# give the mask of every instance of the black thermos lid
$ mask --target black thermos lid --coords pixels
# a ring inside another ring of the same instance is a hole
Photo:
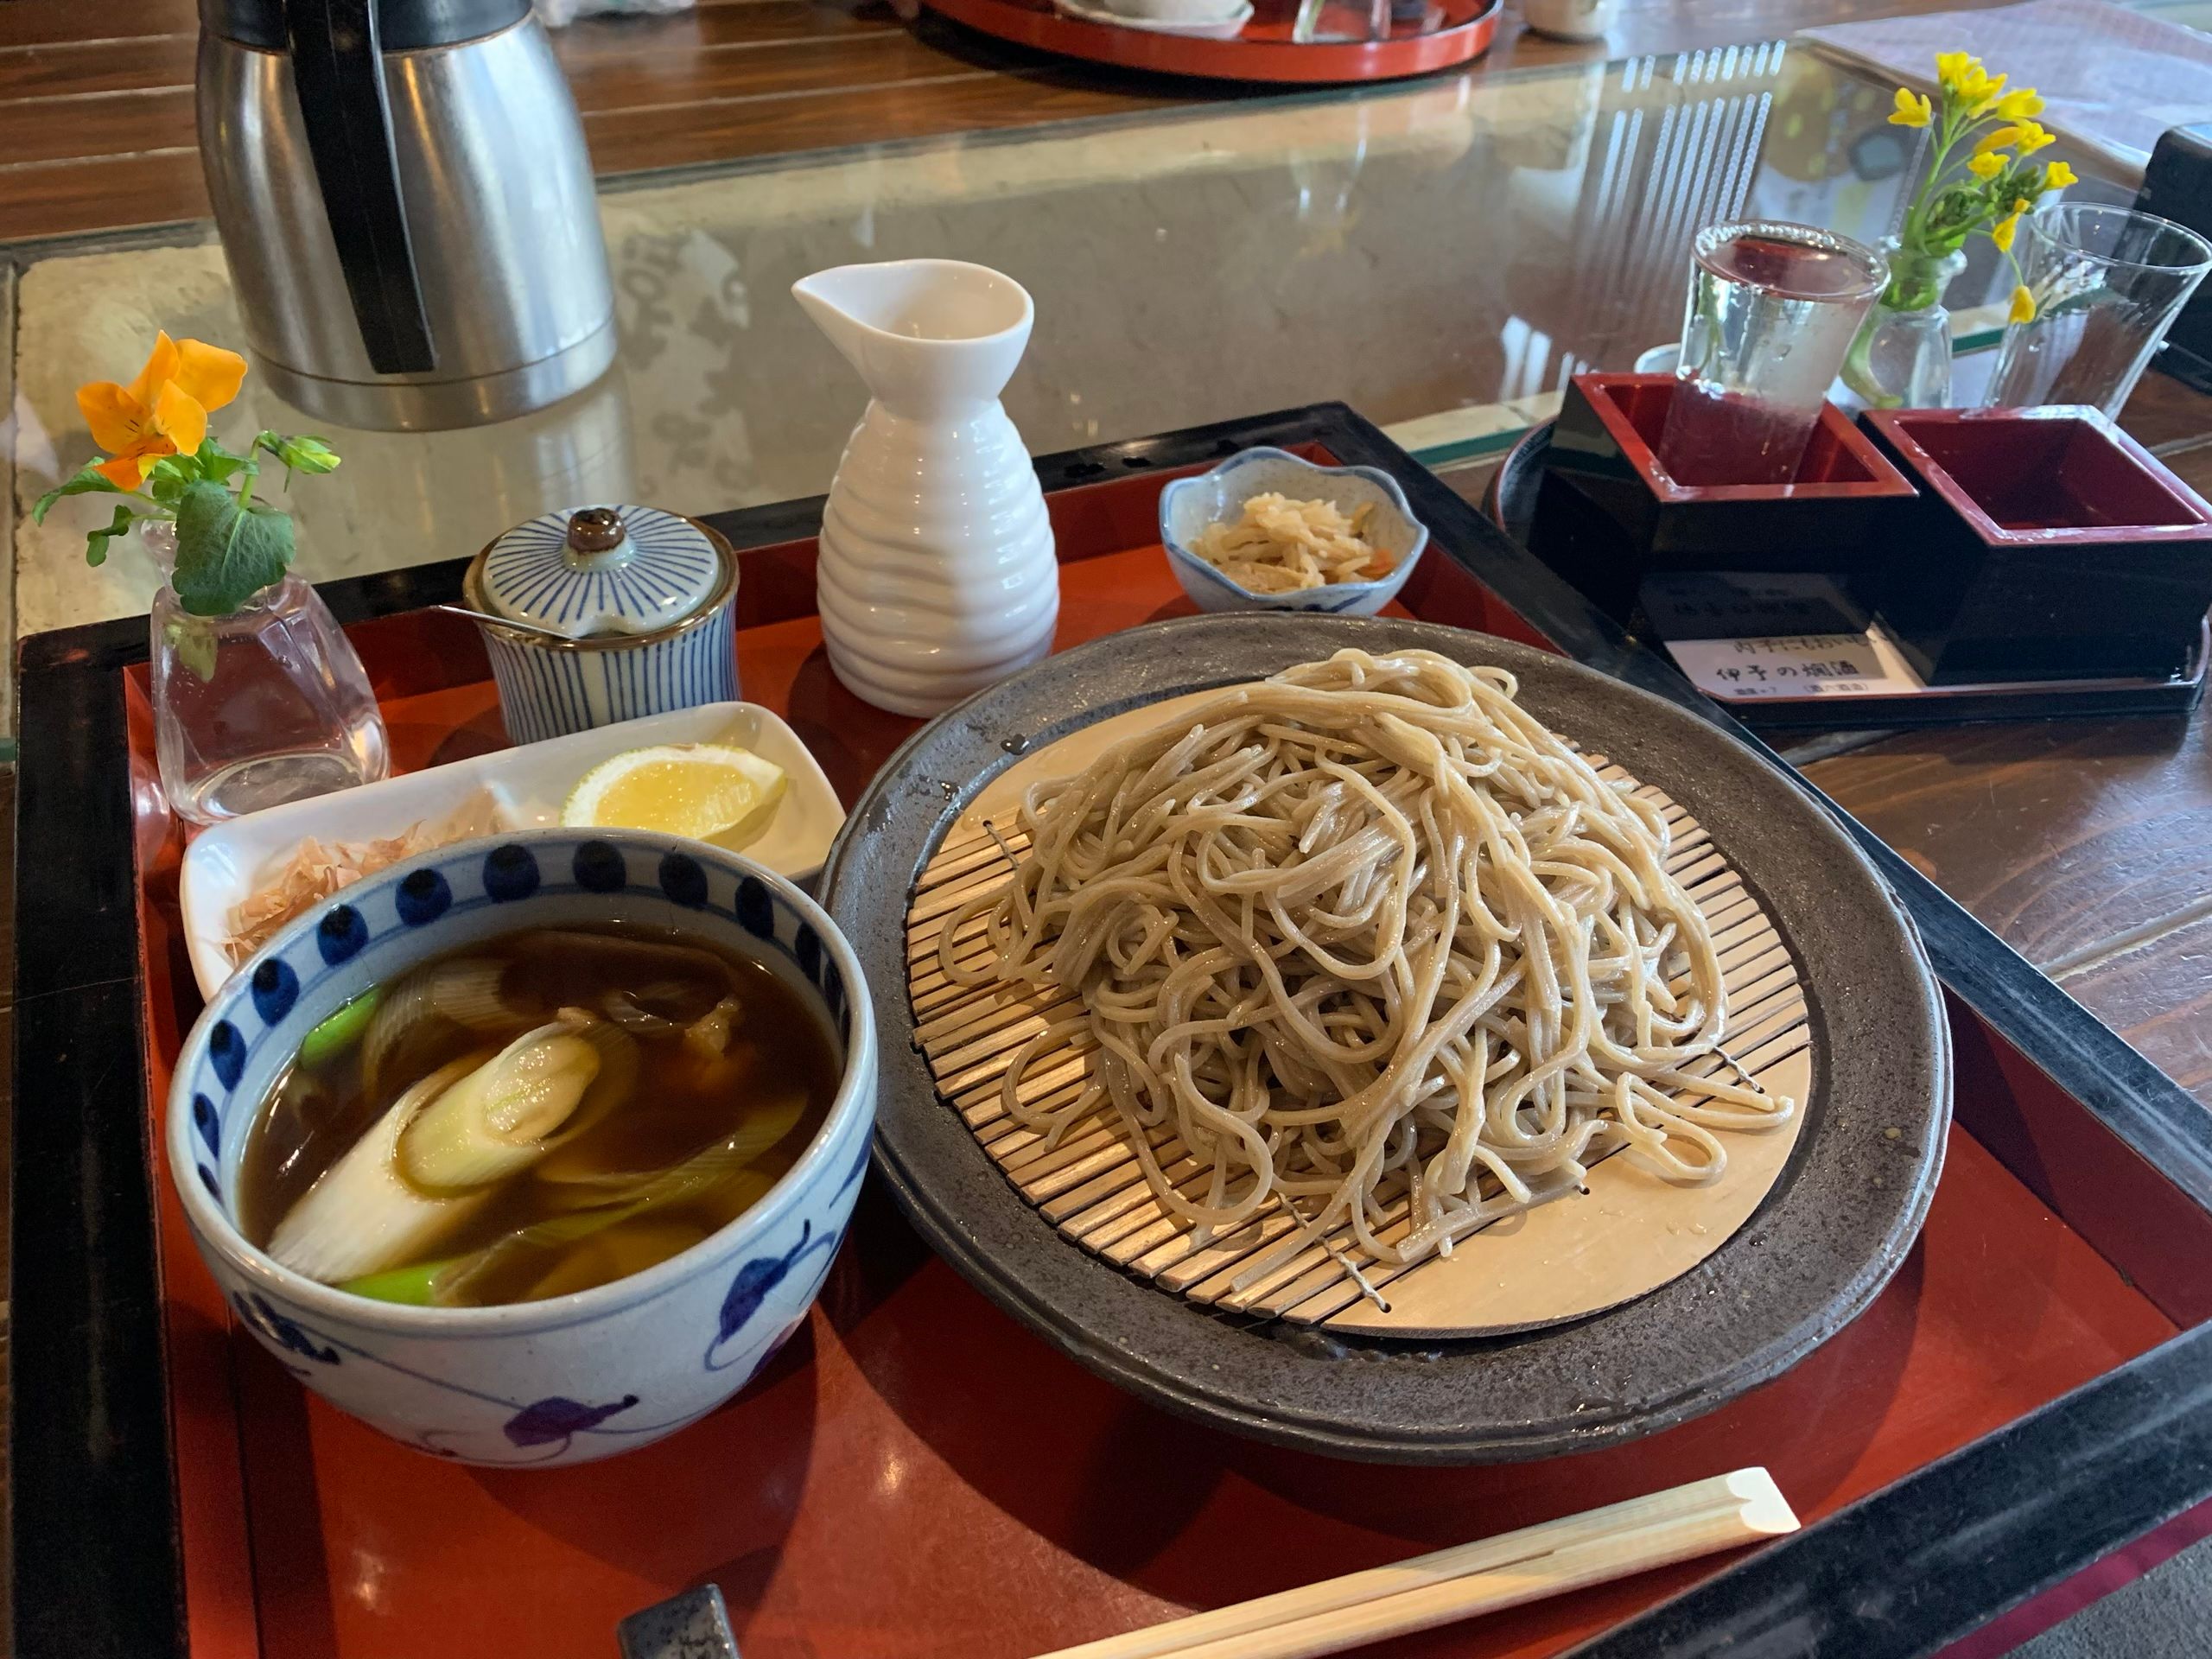
[[[530,12],[529,0],[375,0],[378,38],[383,52],[391,53],[448,46],[494,34],[522,21]],[[277,52],[288,50],[286,0],[199,0],[202,28],[216,36],[247,47]]]

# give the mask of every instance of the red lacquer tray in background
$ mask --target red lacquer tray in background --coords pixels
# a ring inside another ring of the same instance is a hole
[[[189,1651],[198,1659],[607,1655],[620,1617],[709,1580],[723,1589],[747,1659],[1008,1659],[1557,1516],[1755,1461],[1765,1463],[1808,1520],[1827,1514],[2152,1348],[2207,1312],[2188,1270],[2212,1244],[2203,1212],[2163,1198],[2154,1175],[1962,1009],[1954,1008],[1961,1098],[1946,1169],[1922,1242],[1871,1311],[1788,1376],[1712,1415],[1630,1446],[1574,1459],[1464,1470],[1374,1468],[1276,1450],[1186,1425],[1122,1396],[1005,1317],[922,1247],[873,1184],[807,1329],[738,1401],[667,1442],[603,1464],[559,1471],[478,1471],[423,1458],[327,1408],[238,1332],[194,1254],[164,1167],[158,1171],[162,1277]],[[737,644],[743,695],[784,712],[849,798],[914,724],[862,706],[829,675],[813,614],[810,542],[746,553]],[[404,769],[503,744],[495,696],[470,625],[417,611],[356,627]],[[1064,571],[1061,646],[1187,608],[1155,543],[1159,471],[1052,494]],[[1372,1649],[1385,1656],[1553,1655],[1730,1564],[1722,1557]],[[198,1010],[175,911],[176,841],[149,815],[138,844],[149,1113],[157,1118],[182,1033]],[[1410,613],[1543,643],[1462,566],[1433,550],[1404,593]],[[128,699],[133,768],[153,765],[142,669]]]
[[[1296,0],[1255,0],[1255,16],[1236,37],[1211,39],[1093,22],[1063,15],[1046,0],[925,0],[935,10],[981,32],[1027,47],[1135,69],[1198,77],[1281,83],[1335,84],[1408,77],[1450,67],[1478,58],[1493,43],[1503,0],[1431,0],[1440,15],[1435,28],[1395,23],[1388,40],[1349,40],[1292,41]],[[1324,23],[1364,20],[1365,8],[1333,0]]]

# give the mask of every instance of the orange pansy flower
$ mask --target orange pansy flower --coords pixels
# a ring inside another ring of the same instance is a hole
[[[128,387],[107,382],[90,383],[79,389],[76,399],[97,445],[110,456],[96,469],[124,490],[137,489],[153,461],[166,454],[196,452],[206,435],[208,411],[227,405],[238,394],[247,365],[241,355],[193,340],[175,341],[163,331],[140,373]]]

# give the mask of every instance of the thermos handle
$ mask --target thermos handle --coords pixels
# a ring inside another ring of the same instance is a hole
[[[389,374],[427,372],[435,367],[435,354],[403,206],[381,60],[375,0],[284,0],[286,24],[298,101],[327,218],[367,356],[376,372]]]

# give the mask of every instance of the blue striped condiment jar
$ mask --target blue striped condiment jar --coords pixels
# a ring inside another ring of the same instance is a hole
[[[465,603],[478,613],[510,739],[518,744],[739,696],[733,627],[738,574],[735,554],[722,537],[693,519],[646,506],[620,505],[550,512],[505,532],[478,554],[464,578]],[[559,639],[498,626],[502,616],[562,635]]]

